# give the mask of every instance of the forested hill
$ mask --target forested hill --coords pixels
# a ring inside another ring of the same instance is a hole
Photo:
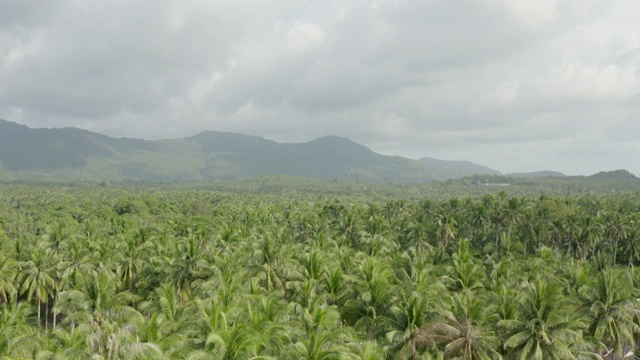
[[[519,178],[557,178],[564,177],[568,176],[559,172],[554,171],[550,171],[545,171],[529,172],[525,173],[519,172],[504,174],[508,177]]]
[[[279,174],[326,179],[347,179],[377,182],[410,183],[458,178],[484,171],[499,173],[471,163],[466,163],[467,167],[461,168],[453,162],[440,161],[437,165],[395,156],[385,156],[374,152],[365,146],[344,138],[328,136],[304,143],[279,143],[259,137],[230,133],[207,131],[188,138],[155,141],[127,138],[115,138],[76,128],[48,129],[35,129],[0,119],[0,180],[49,179],[169,181],[194,181],[227,179],[274,174]]]
[[[499,171],[486,167],[467,161],[448,161],[436,159],[428,157],[424,157],[419,160],[422,164],[436,168],[453,172],[457,172],[469,174],[469,173],[476,174],[481,174],[498,175],[501,173]]]

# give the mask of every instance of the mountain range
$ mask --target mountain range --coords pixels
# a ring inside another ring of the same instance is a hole
[[[424,157],[418,160],[379,154],[362,145],[345,138],[334,136],[327,136],[303,143],[280,143],[260,137],[225,132],[207,131],[186,138],[163,140],[146,140],[130,138],[115,138],[89,131],[75,128],[33,128],[0,119],[0,180],[66,179],[81,180],[134,180],[158,182],[179,181],[205,181],[277,174],[326,179],[360,179],[364,181],[404,183],[437,181],[468,176],[473,174],[500,175],[498,171],[466,161],[447,161]],[[559,173],[548,174],[532,172],[533,176],[564,176]],[[517,174],[527,178],[528,174]]]

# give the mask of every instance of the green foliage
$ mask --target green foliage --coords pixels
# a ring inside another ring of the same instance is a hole
[[[436,189],[464,189],[460,184],[398,186],[345,184],[287,177],[274,177],[208,184],[164,185],[76,183],[16,184],[0,185],[0,357],[35,359],[445,359],[595,359],[606,349],[619,354],[640,337],[639,213],[640,196],[632,193],[568,196],[514,196],[506,191],[477,193],[470,197],[443,197]]]

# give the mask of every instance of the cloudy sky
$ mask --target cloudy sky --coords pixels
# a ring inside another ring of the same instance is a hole
[[[640,174],[640,0],[321,0],[215,0],[211,1],[131,0],[0,0],[0,118],[34,127],[74,126],[110,135],[152,139],[183,137],[205,130],[229,131],[261,136],[278,141],[299,142],[330,134],[348,137],[384,154],[472,161],[506,172],[550,169],[578,175],[622,168]]]

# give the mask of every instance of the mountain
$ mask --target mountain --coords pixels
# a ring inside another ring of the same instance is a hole
[[[597,179],[615,179],[620,180],[639,179],[635,175],[626,170],[622,169],[621,170],[607,171],[602,171],[592,175],[588,178]]]
[[[506,177],[519,178],[554,178],[565,177],[568,176],[560,172],[545,170],[547,171],[528,172],[522,173],[524,172],[517,172],[505,174]]]
[[[483,171],[495,171],[467,162],[447,162],[434,159],[418,161],[400,157],[377,154],[365,146],[341,137],[327,136],[304,143],[279,143],[260,137],[231,133],[206,131],[187,138],[164,140],[145,140],[129,138],[116,138],[76,128],[44,129],[35,129],[0,119],[0,180],[37,179],[100,180],[189,181],[230,179],[271,174],[279,174],[326,179],[358,179],[375,182],[423,182],[461,177]]]
[[[465,176],[469,174],[494,175],[499,175],[501,172],[467,161],[453,161],[441,160],[433,158],[428,157],[424,157],[417,160],[423,164],[433,168],[439,169],[453,173],[466,174],[460,176]]]

